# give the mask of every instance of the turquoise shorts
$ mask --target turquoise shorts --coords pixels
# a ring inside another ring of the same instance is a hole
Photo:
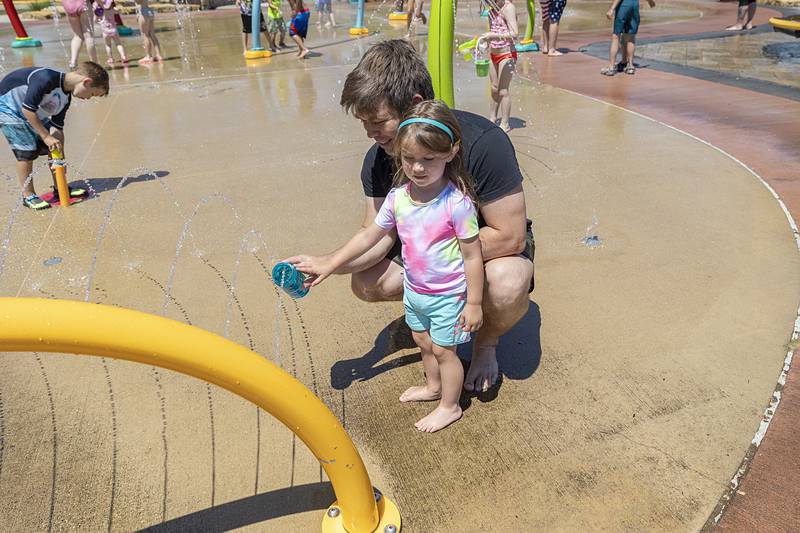
[[[417,332],[428,331],[434,343],[440,346],[451,346],[465,343],[469,341],[470,333],[456,330],[456,326],[465,306],[465,294],[447,295],[438,295],[418,294],[405,286],[403,301],[405,308],[405,317],[410,329]]]

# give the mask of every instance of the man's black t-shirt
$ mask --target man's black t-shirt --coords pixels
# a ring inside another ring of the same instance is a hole
[[[476,190],[479,203],[484,205],[508,194],[521,184],[523,180],[512,143],[504,131],[485,118],[469,112],[454,110],[453,112],[460,126],[462,135],[462,152],[468,170],[475,180]],[[386,197],[391,188],[395,170],[393,159],[376,143],[370,149],[365,156],[361,173],[362,185],[366,196],[376,198]],[[486,225],[479,214],[479,225]]]

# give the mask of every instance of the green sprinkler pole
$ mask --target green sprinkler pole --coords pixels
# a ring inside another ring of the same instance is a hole
[[[428,54],[428,68],[431,75],[436,98],[443,100],[450,108],[454,107],[453,77],[454,8],[454,0],[432,0],[429,25]]]
[[[538,51],[539,49],[538,45],[533,40],[533,36],[535,24],[535,7],[534,0],[526,0],[527,13],[528,17],[526,27],[524,38],[515,46],[518,52]]]

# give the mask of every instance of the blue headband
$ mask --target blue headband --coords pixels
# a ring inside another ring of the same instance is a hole
[[[422,123],[431,125],[436,127],[440,129],[446,133],[451,140],[451,144],[454,144],[454,137],[452,132],[450,128],[444,124],[438,121],[432,119],[421,117],[417,117],[408,119],[399,124],[398,130],[410,124],[415,123]]]

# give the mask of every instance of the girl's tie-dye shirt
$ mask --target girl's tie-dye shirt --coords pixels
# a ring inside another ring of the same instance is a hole
[[[473,238],[479,234],[476,209],[470,199],[465,196],[450,182],[435,199],[425,204],[415,203],[410,196],[410,183],[393,189],[388,194],[375,219],[377,225],[386,230],[397,227],[398,236],[402,244],[402,254],[405,272],[405,287],[417,293],[443,295],[461,294],[466,292],[466,280],[463,260],[458,241]]]

